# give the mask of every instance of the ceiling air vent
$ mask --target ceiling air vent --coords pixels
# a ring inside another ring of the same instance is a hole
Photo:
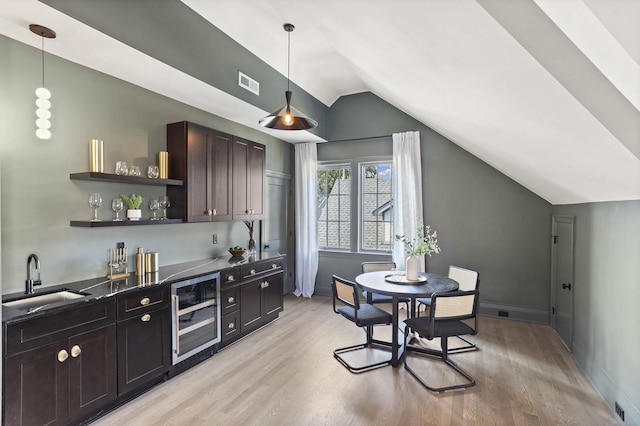
[[[238,82],[239,86],[244,88],[249,91],[259,96],[259,89],[260,83],[244,74],[240,71],[238,74]]]

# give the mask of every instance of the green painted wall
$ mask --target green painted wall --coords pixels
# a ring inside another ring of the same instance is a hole
[[[124,240],[132,253],[139,246],[159,252],[161,265],[208,257],[224,253],[230,245],[245,245],[248,235],[242,222],[86,229],[69,227],[70,219],[89,220],[91,212],[87,203],[88,192],[101,192],[104,200],[100,218],[107,220],[111,219],[110,200],[122,193],[138,193],[149,199],[165,193],[165,187],[129,185],[69,180],[69,173],[88,171],[88,141],[92,138],[104,139],[105,153],[105,169],[111,172],[117,159],[137,164],[144,169],[150,162],[155,164],[156,152],[166,149],[165,124],[177,121],[188,120],[263,143],[267,146],[267,169],[292,174],[292,146],[272,137],[100,73],[47,54],[46,82],[52,93],[52,139],[48,141],[38,140],[35,136],[34,90],[41,82],[40,51],[0,35],[0,49],[3,59],[0,69],[0,100],[5,110],[0,151],[1,194],[2,293],[24,291],[26,257],[33,252],[39,255],[42,265],[42,278],[44,286],[107,275],[107,249]],[[218,234],[219,244],[212,245],[212,233]],[[143,215],[150,216],[148,209]]]
[[[331,142],[355,138],[368,138],[390,135],[397,131],[420,130],[423,172],[423,194],[425,221],[437,230],[442,253],[428,259],[428,269],[432,272],[446,274],[449,264],[455,264],[479,271],[481,282],[481,304],[483,313],[496,314],[498,309],[507,310],[512,317],[547,323],[549,303],[551,205],[547,202],[429,128],[369,92],[340,98],[330,109],[328,119],[329,143],[319,145],[318,160],[349,158],[357,154],[364,156],[391,154],[393,146],[358,142],[340,143]],[[318,286],[322,292],[326,292],[332,269],[337,267],[352,277],[358,273],[360,259],[344,258],[350,267],[343,266],[332,256],[325,262],[321,258]]]
[[[619,402],[625,411],[625,424],[640,424],[640,327],[640,310],[637,305],[640,297],[640,200],[634,201],[597,203],[573,205],[554,206],[553,214],[575,216],[575,234],[573,299],[574,333],[572,347],[574,356],[583,372],[587,375],[598,391],[613,410],[615,400]]]
[[[275,111],[285,105],[286,78],[183,3],[177,0],[162,0],[162,7],[158,7],[157,0],[141,0],[120,2],[115,8],[112,2],[96,2],[60,0],[42,0],[48,5],[142,52],[244,101],[269,112]],[[295,84],[291,82],[292,105],[319,122],[319,126],[309,131],[324,138],[327,107]],[[256,95],[238,86],[238,70],[260,82],[260,96]],[[272,30],[281,32],[282,59],[286,60],[287,34],[281,26]],[[296,42],[295,31],[292,35],[292,43]],[[162,30],[158,31],[158,23],[162,23]]]

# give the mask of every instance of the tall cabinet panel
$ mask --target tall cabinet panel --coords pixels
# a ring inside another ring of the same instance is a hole
[[[239,220],[264,219],[265,150],[265,146],[260,144],[239,138],[234,137],[233,152],[233,179],[234,185],[233,208],[233,220]]]
[[[231,170],[232,136],[192,123],[180,122],[167,125],[167,148],[169,152],[171,177],[181,179],[185,181],[184,187],[171,187],[167,189],[172,205],[169,211],[171,217],[183,218],[188,222],[216,221],[231,220],[231,193],[230,188]]]

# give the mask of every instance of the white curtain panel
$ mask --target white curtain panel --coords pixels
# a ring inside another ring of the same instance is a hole
[[[423,219],[422,184],[422,177],[420,143],[420,134],[417,130],[412,132],[393,133],[393,172],[394,216],[394,235],[405,235],[410,238],[415,236],[416,229],[419,221]],[[403,243],[396,240],[393,249],[393,260],[400,270],[405,268],[405,256]],[[425,270],[424,258],[421,258],[421,272]]]
[[[296,270],[295,289],[294,294],[298,296],[311,297],[314,293],[316,277],[318,269],[317,222],[317,152],[316,142],[310,143],[300,143],[295,145],[295,208]]]

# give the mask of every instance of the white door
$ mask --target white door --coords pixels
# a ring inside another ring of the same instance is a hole
[[[573,333],[573,317],[572,313],[574,285],[573,277],[574,259],[573,249],[574,245],[574,218],[565,216],[554,216],[552,227],[552,272],[551,295],[551,324],[570,351]]]
[[[295,256],[293,238],[293,228],[294,224],[292,195],[291,186],[291,176],[277,172],[267,171],[266,176],[266,215],[263,246],[264,252],[277,252],[283,254],[287,254],[283,290],[285,294],[293,292],[294,288],[294,279],[295,275],[294,270],[295,264],[294,260]]]

